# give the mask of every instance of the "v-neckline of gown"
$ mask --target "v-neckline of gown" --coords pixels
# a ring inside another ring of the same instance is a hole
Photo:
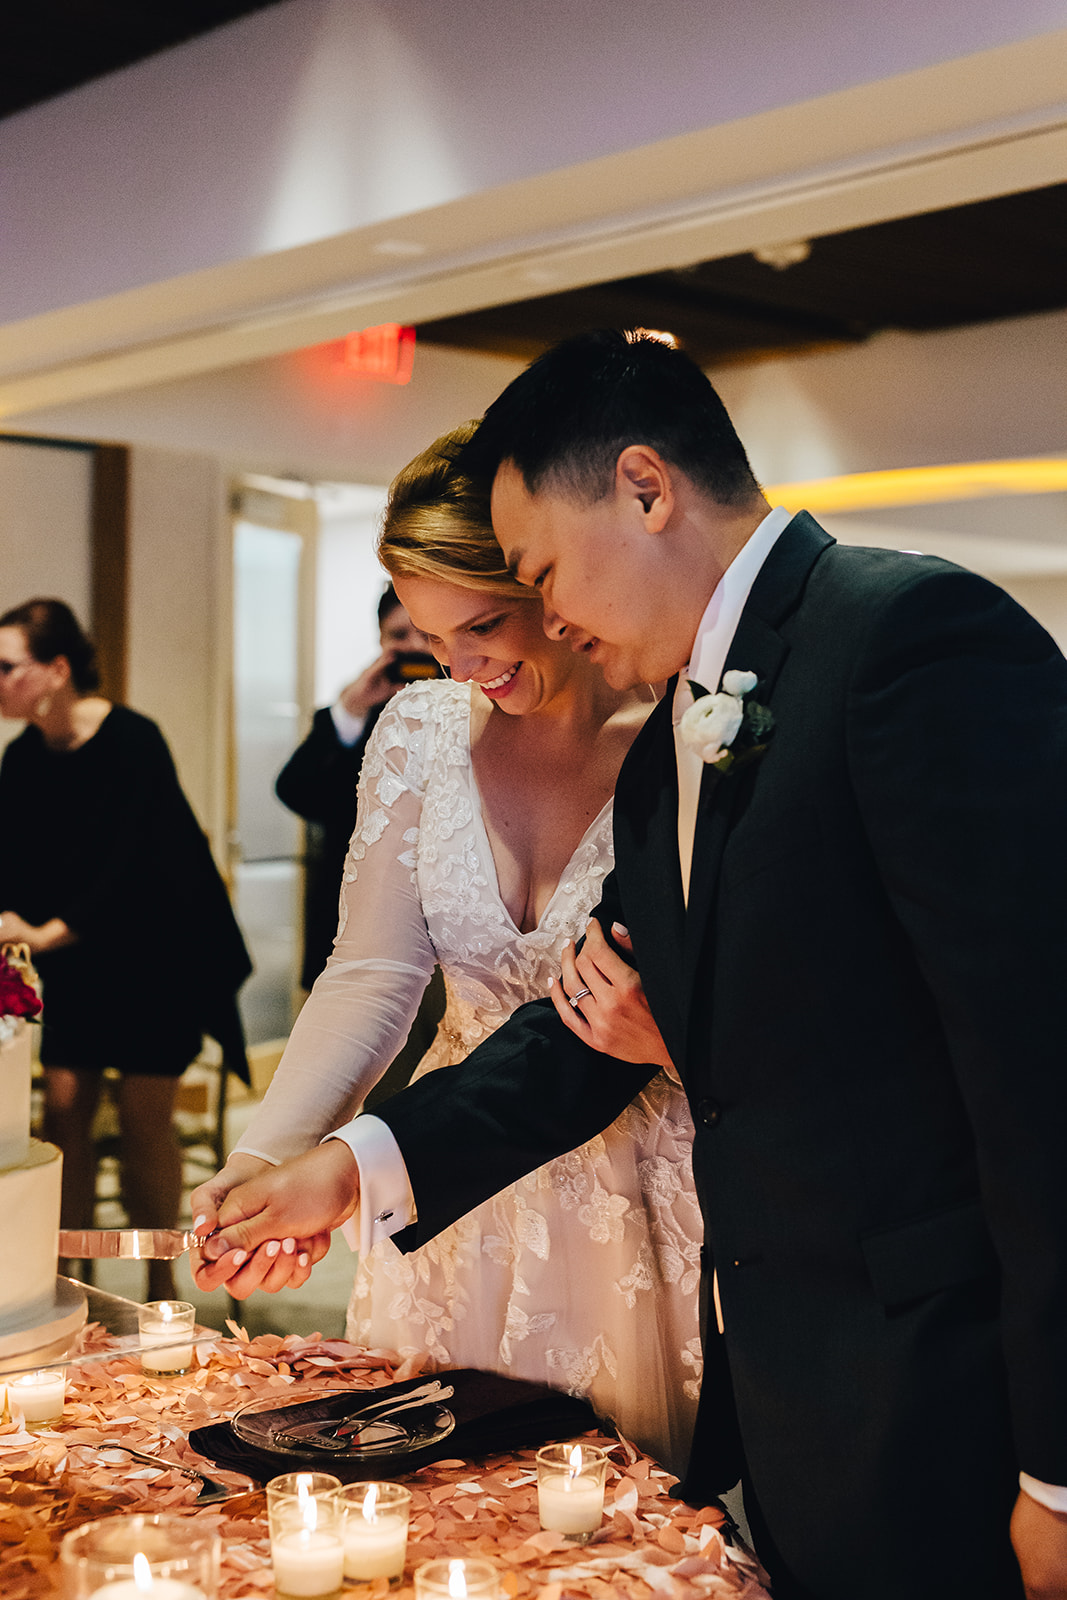
[[[509,925],[519,939],[525,939],[541,932],[577,857],[612,806],[614,795],[609,798],[589,824],[568,860],[542,913],[534,927],[524,931],[519,928],[502,895],[499,884],[498,870],[482,808],[482,799],[474,770],[471,725],[474,703],[474,685],[470,683],[465,727],[467,750],[467,767],[473,803],[472,808],[473,817],[491,873],[490,887]]]

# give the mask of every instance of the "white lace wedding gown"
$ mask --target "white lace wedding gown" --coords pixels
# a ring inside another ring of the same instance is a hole
[[[684,1091],[662,1072],[605,1133],[509,1187],[417,1251],[405,1255],[386,1239],[360,1264],[348,1319],[349,1336],[372,1347],[427,1353],[438,1366],[473,1366],[539,1381],[582,1395],[632,1439],[680,1474],[686,1463],[701,1375],[698,1311],[700,1219],[691,1172],[692,1126]],[[340,931],[333,955],[301,1014],[268,1095],[238,1148],[277,1161],[303,1150],[353,1115],[402,1042],[435,961],[442,966],[449,1000],[438,1034],[416,1075],[458,1062],[524,1001],[545,995],[566,939],[582,931],[611,864],[611,807],[604,807],[579,844],[536,929],[521,934],[502,903],[472,770],[470,743],[471,686],[439,681],[406,689],[392,700],[378,722],[364,758],[357,819],[342,884]]]

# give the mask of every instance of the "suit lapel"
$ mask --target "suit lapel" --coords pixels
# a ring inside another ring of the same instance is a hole
[[[834,541],[803,511],[790,522],[770,553],[755,582],[727,655],[723,670],[753,671],[759,679],[755,695],[760,703],[773,707],[774,687],[789,650],[779,628],[800,602],[809,574],[820,554]],[[723,854],[731,828],[759,776],[759,762],[724,776],[711,767],[704,774],[698,807],[687,914],[685,921],[685,983],[692,1002],[701,1003],[694,990],[704,945],[707,922],[714,903]]]

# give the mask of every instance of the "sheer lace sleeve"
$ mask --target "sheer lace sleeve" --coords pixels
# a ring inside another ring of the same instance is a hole
[[[334,950],[300,1014],[268,1093],[236,1149],[277,1162],[298,1154],[355,1114],[404,1041],[436,961],[415,883],[415,856],[422,811],[425,773],[434,732],[433,697],[415,685],[397,696],[381,717],[368,744],[360,779],[357,816],[341,885],[339,933]]]

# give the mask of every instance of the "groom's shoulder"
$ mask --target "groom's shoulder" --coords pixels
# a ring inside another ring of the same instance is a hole
[[[918,552],[835,543],[827,547],[812,574],[798,623],[806,622],[824,635],[829,629],[839,634],[843,650],[889,638],[904,646],[921,640],[935,654],[945,649],[1007,650],[1010,654],[1063,663],[1059,649],[1039,622],[1002,588],[984,576],[949,561]]]
[[[834,542],[827,547],[813,570],[807,598],[850,607],[859,615],[902,604],[932,605],[945,610],[996,607],[1004,603],[1014,606],[1005,592],[983,576],[947,560],[915,551]]]

